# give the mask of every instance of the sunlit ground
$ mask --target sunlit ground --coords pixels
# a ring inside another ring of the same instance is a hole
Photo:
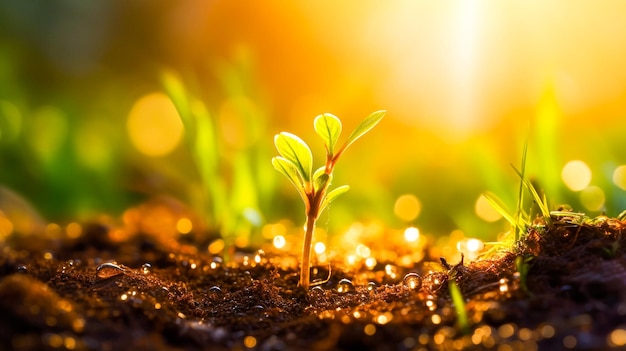
[[[374,110],[387,109],[387,116],[375,130],[351,149],[335,170],[335,185],[350,184],[351,190],[321,217],[314,250],[320,261],[352,233],[374,226],[384,227],[405,244],[423,245],[425,236],[441,242],[438,250],[464,251],[468,257],[482,241],[492,241],[509,226],[481,194],[493,192],[514,212],[519,179],[511,165],[521,168],[524,141],[529,139],[526,174],[545,195],[553,208],[563,204],[594,216],[604,212],[615,216],[626,207],[626,159],[624,155],[626,123],[626,27],[622,26],[626,8],[624,2],[528,1],[522,3],[468,0],[459,2],[406,1],[357,5],[320,2],[280,4],[221,1],[147,5],[110,2],[86,5],[13,4],[0,6],[0,182],[3,187],[0,207],[11,225],[0,223],[3,231],[30,230],[23,217],[68,224],[105,214],[126,219],[130,208],[156,196],[167,196],[189,207],[202,228],[222,230],[225,242],[272,243],[277,250],[291,246],[304,217],[297,193],[271,166],[273,134],[289,130],[309,142],[320,164],[324,148],[313,131],[312,118],[326,111],[338,115],[349,129]],[[367,250],[352,247],[350,257],[368,262]],[[194,226],[181,218],[176,219],[176,230],[191,232]]]

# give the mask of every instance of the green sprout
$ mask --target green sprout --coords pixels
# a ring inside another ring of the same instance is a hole
[[[314,121],[314,129],[324,142],[326,150],[326,164],[313,172],[313,160],[312,153],[309,147],[302,139],[295,135],[287,132],[281,132],[275,136],[274,143],[280,155],[272,158],[272,164],[275,169],[287,177],[297,189],[305,205],[306,220],[299,285],[307,290],[310,284],[310,262],[311,242],[317,219],[326,207],[335,199],[350,189],[347,184],[328,191],[333,175],[334,168],[339,158],[354,142],[376,126],[387,112],[381,109],[371,114],[356,127],[342,146],[337,149],[337,143],[342,130],[341,121],[334,115],[327,113],[317,116]]]
[[[449,287],[450,295],[452,299],[457,317],[457,324],[459,328],[463,334],[468,334],[470,326],[466,308],[464,298],[460,289],[456,282],[452,279],[448,283]]]

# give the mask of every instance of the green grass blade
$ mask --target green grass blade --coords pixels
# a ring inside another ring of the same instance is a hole
[[[372,113],[359,124],[350,135],[348,139],[342,149],[343,152],[346,149],[351,145],[358,139],[364,135],[377,125],[384,116],[386,112],[385,110],[381,110]]]
[[[482,194],[485,198],[497,212],[501,214],[512,226],[516,228],[518,227],[517,223],[518,223],[516,219],[506,210],[504,205],[500,199],[494,194],[489,192],[487,192]]]
[[[296,135],[286,132],[281,132],[275,136],[274,142],[279,153],[286,159],[290,161],[295,165],[306,184],[311,181],[312,171],[312,153],[308,145]]]
[[[467,313],[463,296],[461,290],[453,279],[450,279],[448,284],[450,293],[457,317],[457,324],[462,333],[467,334],[469,331],[469,319]]]
[[[335,116],[329,113],[324,113],[324,114],[317,116],[314,121],[314,128],[316,132],[323,140],[327,148],[328,154],[332,156],[334,153],[335,146],[338,140],[342,130],[342,125],[339,119]]]
[[[550,211],[545,197],[541,197],[538,193],[535,188],[529,180],[523,176],[523,174],[513,166],[513,168],[521,178],[524,185],[528,190],[539,207],[542,215],[544,218],[549,219],[550,217]]]
[[[529,128],[528,128],[524,144],[521,163],[521,178],[518,191],[518,197],[516,215],[516,222],[521,224],[524,220],[523,212],[524,198],[524,194],[523,187],[524,189],[524,184],[526,165],[528,146],[528,142]],[[516,243],[521,237],[523,233],[523,229],[519,227],[516,227],[515,236]]]

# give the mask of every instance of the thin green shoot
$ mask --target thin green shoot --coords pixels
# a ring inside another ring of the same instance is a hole
[[[532,256],[520,256],[522,255],[516,257],[515,262],[517,272],[520,274],[520,285],[523,291],[527,293],[528,295],[532,295],[528,287],[527,281],[528,279],[528,273],[530,269],[530,263],[534,257]]]
[[[457,325],[463,334],[468,334],[470,329],[469,326],[469,320],[465,304],[464,298],[461,291],[459,287],[454,280],[455,279],[450,279],[448,283],[450,293],[454,307],[457,317]]]
[[[547,220],[550,218],[551,213],[548,206],[546,196],[540,196],[535,188],[532,184],[528,179],[524,177],[523,173],[518,170],[513,166],[513,168],[518,174],[521,178],[522,183],[531,194],[534,200],[537,204],[540,210],[542,217]]]
[[[272,164],[275,169],[287,177],[297,190],[305,205],[305,212],[306,218],[299,285],[306,290],[310,285],[310,265],[311,243],[317,220],[326,207],[338,197],[349,190],[349,186],[345,185],[329,190],[332,181],[334,168],[340,156],[356,141],[377,125],[387,112],[382,110],[371,114],[358,125],[343,144],[337,148],[337,144],[342,130],[341,120],[328,112],[316,117],[314,121],[314,129],[324,142],[326,151],[326,160],[325,165],[313,171],[313,157],[310,148],[302,139],[295,135],[287,132],[281,132],[275,136],[274,143],[280,155],[272,158]]]
[[[522,155],[521,166],[521,172],[517,172],[520,176],[520,181],[518,193],[517,209],[516,214],[516,223],[520,223],[522,221],[524,193],[524,184],[526,165],[528,145],[528,131],[525,139],[524,144]],[[515,230],[515,242],[518,242],[521,236],[523,235],[525,228],[519,225],[516,225]],[[514,169],[516,168],[512,165]]]

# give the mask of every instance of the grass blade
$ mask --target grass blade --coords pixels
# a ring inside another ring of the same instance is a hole
[[[464,299],[461,290],[453,279],[450,279],[448,284],[450,293],[457,317],[457,323],[460,330],[466,335],[469,331],[469,318],[468,318]]]
[[[505,209],[504,205],[500,199],[494,194],[489,192],[487,192],[482,194],[485,198],[492,206],[495,210],[503,216],[513,227],[517,228],[517,220]]]

